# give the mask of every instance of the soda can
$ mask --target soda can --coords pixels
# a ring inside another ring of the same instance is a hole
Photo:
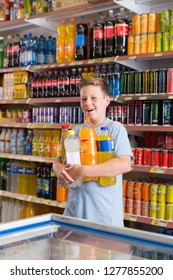
[[[169,68],[168,70],[167,68],[167,93],[173,93],[173,68]]]
[[[170,220],[173,221],[173,203],[167,203],[166,206],[166,212],[165,216],[166,220]]]
[[[154,94],[158,92],[158,70],[151,70],[149,74],[150,80],[149,85],[150,83],[150,94]]]
[[[140,44],[141,36],[139,34],[138,35],[134,35],[134,52],[133,50],[134,54],[140,54],[141,53],[140,50],[141,42]]]
[[[60,124],[66,123],[65,114],[65,107],[60,107],[60,109],[59,120]],[[53,123],[53,110],[51,109],[49,113],[49,118],[50,116],[51,123]]]
[[[127,109],[127,124],[129,124],[134,125],[135,123],[135,103],[134,101],[130,101],[128,104]]]
[[[147,52],[150,53],[155,53],[156,49],[156,34],[154,33],[148,33],[147,38]]]
[[[116,106],[117,112],[117,121],[121,123],[122,123],[122,106]]]
[[[134,94],[134,80],[135,72],[131,71],[129,73],[128,71],[127,78],[127,94]]]
[[[38,115],[39,111],[38,107],[34,107],[32,110],[32,122],[34,123],[38,123],[39,121],[39,117],[38,119],[39,113]]]
[[[126,201],[125,212],[131,214],[133,214],[133,199],[127,198]]]
[[[166,201],[168,203],[173,203],[173,185],[168,184],[167,186]]]
[[[136,148],[131,148],[133,157],[133,164],[134,164],[136,156]]]
[[[168,154],[168,166],[169,168],[173,168],[173,151],[169,151]]]
[[[141,27],[140,25],[141,34],[148,33],[148,14],[146,13],[142,14],[141,15],[140,21]]]
[[[133,55],[134,53],[134,36],[133,35],[129,35],[128,38],[127,53],[129,55]]]
[[[157,13],[149,13],[148,18],[148,33],[155,33],[157,30]]]
[[[160,150],[158,149],[152,149],[151,158],[151,166],[158,167],[159,167],[159,158]]]
[[[166,133],[165,140],[165,148],[169,150],[172,150],[173,148],[173,137],[172,133]]]
[[[141,200],[142,198],[142,188],[143,182],[138,182],[140,181],[136,182],[135,181],[134,190],[134,199],[137,200]]]
[[[159,184],[158,189],[158,193],[157,198],[158,196],[158,202],[165,203],[166,201],[166,197],[167,185],[163,184]]]
[[[143,71],[142,74],[142,80],[143,84],[142,89],[143,87],[143,93],[146,94],[144,93],[148,94],[149,92],[149,70],[145,70],[147,71]]]
[[[140,53],[142,54],[147,53],[147,40],[148,38],[147,33],[143,33],[145,34],[141,34],[140,41]]]
[[[133,214],[137,215],[141,215],[141,200],[136,200],[136,198],[133,202]]]
[[[158,32],[157,34],[156,32],[156,52],[162,52],[163,48],[163,39],[162,32]]]
[[[123,208],[124,214],[126,211],[126,202],[127,198],[125,197],[123,197]]]
[[[157,218],[157,202],[156,201],[152,201],[150,202],[149,211],[149,216],[153,218]]]
[[[133,16],[132,21],[132,34],[134,35],[142,33],[141,32],[141,22],[140,24],[141,19],[141,15],[139,14],[135,14],[137,15]]]
[[[122,124],[127,124],[127,106],[125,105],[123,106],[122,107]]]
[[[141,94],[142,92],[142,83],[143,85],[142,80],[143,74],[142,76],[142,71],[136,71],[134,75],[134,93],[137,94]]]
[[[157,218],[160,219],[165,219],[166,213],[166,203],[162,202],[158,202],[157,207]]]
[[[149,210],[150,202],[148,201],[142,201],[141,204],[141,215],[143,216],[147,216],[148,218],[149,214]]]
[[[149,203],[150,197],[150,190],[151,184],[148,182],[144,182],[142,186],[142,200],[147,202],[148,201]]]
[[[144,125],[148,125],[150,124],[151,114],[151,103],[148,99],[147,101],[144,101],[143,104],[143,123]]]
[[[163,149],[161,150],[160,151],[160,157],[159,162],[160,160],[159,165],[161,167],[168,167],[168,150]]]
[[[169,50],[172,51],[173,49],[173,36],[170,36],[169,39]]]
[[[157,200],[158,188],[158,184],[152,183],[150,187],[150,201],[152,201],[156,202]]]
[[[167,69],[160,69],[158,72],[158,77],[159,75],[158,82],[158,93],[166,93],[167,91]]]
[[[165,125],[172,125],[173,123],[172,119],[173,109],[173,102],[169,100],[163,100],[162,107],[163,114],[162,118],[163,116],[162,124]]]
[[[173,10],[171,10],[170,19],[169,33],[169,34],[172,38],[173,34]]]
[[[127,189],[128,181],[127,180],[123,180],[122,184],[123,186],[123,197],[127,197]]]
[[[170,47],[170,38],[168,30],[166,33],[166,31],[162,33],[164,34],[162,35],[163,37],[163,46],[162,50],[165,51],[169,51]]]
[[[170,10],[168,9],[166,9],[162,11],[161,14],[161,21],[160,19],[161,23],[161,30],[162,32],[169,31],[170,23]]]
[[[117,121],[118,119],[118,115],[117,106],[113,106],[113,121]]]
[[[127,76],[128,72],[122,72],[121,75],[121,89],[122,95],[127,94]]]
[[[151,125],[160,125],[162,121],[161,115],[162,111],[162,106],[161,102],[154,100],[152,100],[151,103]]]
[[[142,125],[143,121],[143,111],[142,113],[143,107],[143,101],[136,101],[135,106],[135,124],[138,125]]]
[[[127,198],[132,199],[134,198],[134,191],[135,181],[128,181],[127,184]]]
[[[143,165],[143,148],[136,148],[135,161],[135,165]]]
[[[44,110],[44,123],[49,123],[49,119],[48,110],[49,107],[45,107]]]
[[[150,166],[151,164],[151,154],[152,152],[150,148],[144,148],[144,153],[143,164],[147,166]]]

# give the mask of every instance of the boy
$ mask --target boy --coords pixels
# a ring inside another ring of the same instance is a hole
[[[109,91],[108,86],[105,80],[100,78],[93,78],[90,77],[81,79],[79,85],[82,110],[85,116],[89,117],[90,121],[95,128],[98,135],[100,133],[101,127],[108,126],[108,133],[113,136],[115,147],[115,158],[109,160],[100,164],[94,165],[79,165],[63,166],[58,158],[55,160],[53,166],[59,180],[65,184],[70,184],[75,180],[83,178],[84,176],[91,177],[104,176],[109,177],[116,176],[116,184],[111,186],[100,186],[98,182],[91,181],[89,182],[83,182],[81,186],[70,190],[66,204],[64,215],[76,217],[98,222],[119,226],[123,226],[123,212],[122,189],[122,174],[131,171],[131,160],[132,154],[126,130],[122,124],[106,118],[106,109],[110,103]],[[81,125],[79,124],[73,128],[78,137]]]

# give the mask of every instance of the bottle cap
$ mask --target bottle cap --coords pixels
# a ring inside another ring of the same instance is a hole
[[[90,121],[89,117],[86,116],[84,119],[84,122],[89,122]]]
[[[66,129],[70,127],[69,126],[68,124],[62,124],[61,127],[62,129]]]

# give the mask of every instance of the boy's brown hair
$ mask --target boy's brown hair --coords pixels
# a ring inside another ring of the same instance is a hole
[[[100,87],[105,96],[109,96],[109,88],[107,83],[105,79],[103,78],[85,77],[87,78],[82,78],[79,83],[79,90],[81,91],[84,87],[89,86],[96,86]]]

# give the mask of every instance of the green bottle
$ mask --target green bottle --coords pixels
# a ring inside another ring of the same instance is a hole
[[[0,68],[3,68],[4,66],[4,57],[5,49],[4,38],[2,37],[0,37]]]

